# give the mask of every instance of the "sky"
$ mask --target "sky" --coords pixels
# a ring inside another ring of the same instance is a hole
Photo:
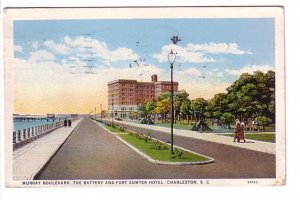
[[[226,92],[226,88],[239,78],[241,73],[252,73],[257,70],[265,72],[275,69],[275,51],[274,18],[212,19],[116,19],[74,20],[14,20],[14,113],[27,114],[66,113],[88,113],[96,107],[99,111],[101,103],[103,109],[107,108],[107,82],[117,79],[131,79],[141,81],[150,81],[151,74],[157,74],[159,80],[170,80],[170,65],[168,61],[168,53],[172,50],[178,54],[174,64],[174,80],[179,82],[179,89],[185,89],[190,95],[190,99],[201,97],[207,99],[212,98],[216,93]],[[172,44],[171,37],[177,34],[181,40],[177,45]]]

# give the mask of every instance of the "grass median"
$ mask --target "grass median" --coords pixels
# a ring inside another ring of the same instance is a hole
[[[202,162],[209,161],[210,159],[204,156],[202,156],[180,148],[174,147],[174,153],[173,155],[171,154],[170,145],[162,142],[149,136],[146,136],[142,134],[130,132],[131,131],[123,131],[118,128],[119,127],[114,127],[106,126],[106,128],[113,132],[117,133],[121,133],[123,134],[118,134],[119,137],[127,142],[153,159],[155,160],[171,162]]]
[[[251,133],[247,134],[246,132],[245,137],[247,139],[262,141],[266,142],[275,143],[276,141],[276,135],[274,134],[269,133],[265,134],[266,133]],[[221,134],[225,136],[233,137],[233,134]]]
[[[104,126],[110,131],[116,133],[124,133],[124,130],[122,130],[115,126],[114,127],[112,126],[106,126],[108,125]]]

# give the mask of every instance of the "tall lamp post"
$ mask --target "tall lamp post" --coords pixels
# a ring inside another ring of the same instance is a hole
[[[96,107],[95,109],[95,121],[96,119]]]
[[[102,121],[102,104],[100,104],[100,118]]]
[[[174,51],[172,49],[171,51],[168,55],[168,60],[170,64],[171,74],[171,154],[174,154],[173,143],[173,132],[174,114],[174,96],[173,79],[173,65],[176,59],[176,53],[172,52]],[[178,42],[181,41],[178,36],[173,36],[171,39],[173,43],[173,44],[177,45]]]

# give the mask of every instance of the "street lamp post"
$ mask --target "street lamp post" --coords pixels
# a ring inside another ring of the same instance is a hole
[[[100,104],[100,118],[102,121],[102,104]]]
[[[174,63],[176,59],[176,55],[173,51],[172,49],[171,51],[168,55],[168,59],[170,64],[171,74],[171,154],[174,154],[173,143],[173,131],[174,115],[174,96],[173,98],[174,94],[173,81],[173,63]]]
[[[96,119],[96,107],[95,109],[95,121]]]
[[[174,154],[174,150],[173,145],[174,141],[173,140],[173,133],[174,115],[174,96],[173,79],[173,65],[176,59],[176,53],[172,52],[174,51],[172,49],[171,51],[168,55],[168,60],[170,64],[171,74],[171,154]],[[175,46],[178,42],[181,41],[178,36],[173,36],[171,39],[171,40]]]

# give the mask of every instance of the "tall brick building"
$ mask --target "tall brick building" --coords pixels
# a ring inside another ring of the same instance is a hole
[[[124,118],[128,118],[130,112],[138,110],[139,106],[148,100],[154,99],[159,97],[162,93],[167,91],[171,91],[171,81],[158,81],[157,75],[155,74],[151,76],[151,82],[139,82],[135,80],[128,80],[120,79],[108,82],[108,108],[109,116],[112,117],[114,112],[114,117]],[[178,91],[178,82],[173,82],[174,93]]]

